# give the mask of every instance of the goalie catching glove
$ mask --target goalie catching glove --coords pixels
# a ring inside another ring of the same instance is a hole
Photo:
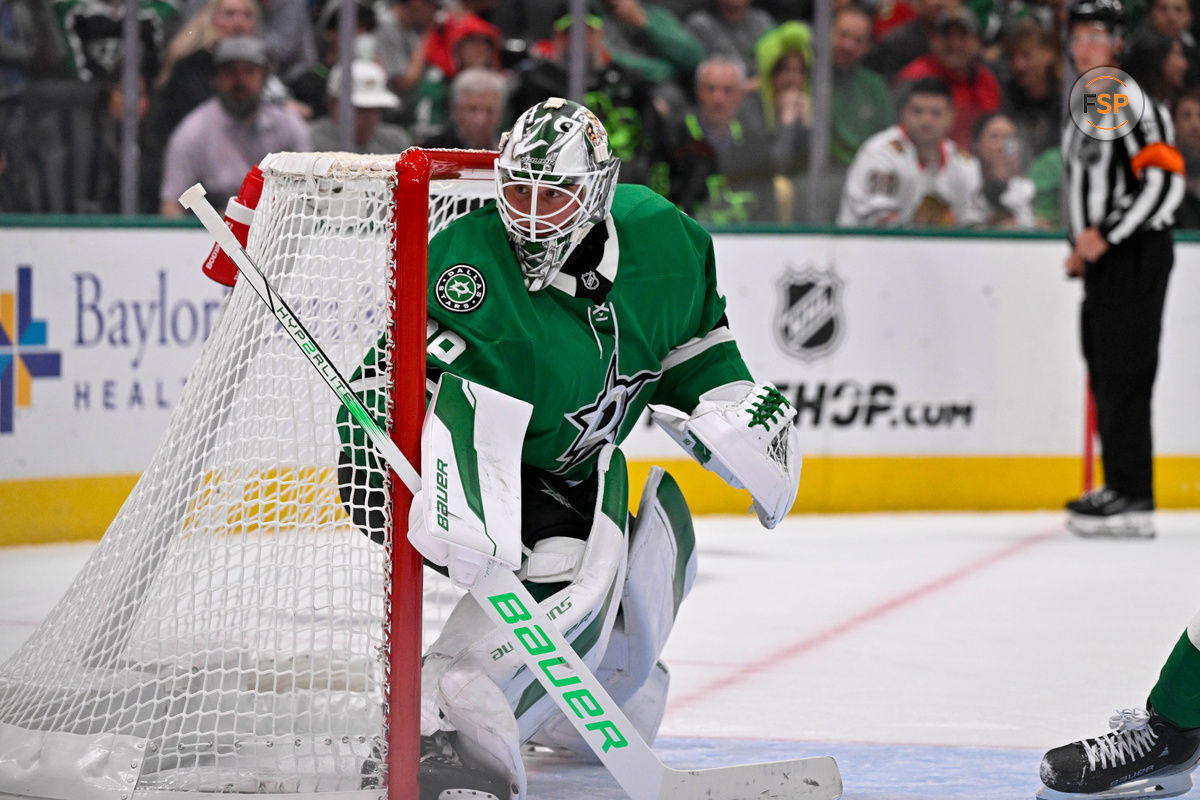
[[[793,506],[797,492],[802,460],[799,450],[799,437],[794,425],[796,411],[779,391],[770,385],[743,382],[722,386],[702,394],[696,408],[690,415],[668,406],[651,405],[652,419],[703,466],[718,475],[731,486],[748,490],[753,497],[753,507],[763,527],[774,528]]]

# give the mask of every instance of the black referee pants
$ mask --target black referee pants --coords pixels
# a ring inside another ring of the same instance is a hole
[[[1140,232],[1108,250],[1097,262],[1088,265],[1085,275],[1081,319],[1082,346],[1095,402],[1106,486],[1133,499],[1153,498],[1153,451],[1151,425],[1151,398],[1158,362],[1162,317],[1167,286],[1174,256],[1171,231]]]

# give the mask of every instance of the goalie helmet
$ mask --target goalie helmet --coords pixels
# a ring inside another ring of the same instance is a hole
[[[550,98],[524,111],[501,141],[501,152],[496,162],[497,204],[509,239],[521,267],[528,290],[540,291],[554,279],[570,254],[598,222],[603,221],[609,213],[615,191],[619,160],[609,149],[607,133],[595,114],[580,104],[560,98]]]

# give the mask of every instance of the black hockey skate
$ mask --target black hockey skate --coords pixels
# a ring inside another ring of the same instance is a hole
[[[1046,753],[1041,763],[1040,776],[1044,785],[1037,795],[1038,800],[1068,800],[1134,798],[1168,798],[1186,793],[1191,787],[1190,773],[1200,761],[1200,728],[1186,729],[1177,726],[1154,713],[1136,709],[1124,709],[1109,719],[1112,731],[1094,739],[1087,739],[1056,748]]]
[[[453,732],[439,731],[432,736],[422,736],[419,772],[420,800],[509,800],[513,794],[505,778],[485,771],[472,768],[463,764],[455,749],[457,735]]]
[[[1115,538],[1153,538],[1155,534],[1153,519],[1154,504],[1151,498],[1136,499],[1122,495],[1106,486],[1084,494],[1080,499],[1066,503],[1068,530],[1081,537],[1090,538],[1108,537]]]

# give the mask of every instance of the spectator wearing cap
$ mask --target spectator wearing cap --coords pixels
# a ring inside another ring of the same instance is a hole
[[[448,15],[428,32],[423,40],[424,64],[414,103],[406,112],[402,121],[409,126],[418,140],[425,141],[442,133],[450,123],[449,83],[459,71],[469,68],[484,68],[499,72],[501,67],[500,57],[501,43],[499,28],[470,12]]]
[[[930,52],[930,39],[936,22],[946,11],[955,11],[963,7],[962,0],[915,0],[914,5],[918,15],[903,24],[891,29],[878,41],[864,61],[866,66],[882,75],[886,80],[891,81],[899,70],[915,59]]]
[[[214,50],[216,96],[205,101],[185,117],[168,141],[163,168],[164,175],[160,195],[161,213],[168,216],[183,216],[183,209],[178,202],[179,195],[197,181],[204,185],[214,205],[220,209],[237,193],[247,171],[269,153],[277,151],[307,151],[311,149],[308,129],[299,117],[279,106],[263,102],[263,94],[268,74],[267,54],[263,42],[255,37],[237,36],[223,39]]]
[[[163,142],[187,114],[213,95],[213,81],[216,71],[214,48],[223,39],[234,36],[252,36],[257,34],[261,13],[257,0],[208,0],[201,9],[189,18],[171,40],[166,49],[163,66],[156,81],[152,105],[153,127]]]
[[[760,93],[769,130],[773,131],[775,152],[782,156],[783,176],[788,182],[786,188],[776,177],[776,200],[782,221],[832,222],[836,213],[846,171],[862,143],[892,123],[894,116],[889,88],[883,78],[860,63],[870,48],[872,17],[859,6],[846,6],[835,11],[831,33],[834,102],[830,122],[830,163],[824,175],[818,177],[817,200],[810,208],[798,209],[794,198],[790,204],[795,211],[789,214],[785,195],[789,190],[794,197],[807,197],[810,177],[802,170],[807,155],[810,109],[808,72],[812,62],[811,29],[797,21],[785,22],[759,40],[757,47],[761,80]],[[787,157],[789,136],[796,156]]]
[[[977,20],[971,12],[964,8],[946,11],[938,18],[930,38],[931,52],[912,61],[897,74],[896,83],[900,85],[925,78],[936,78],[950,87],[954,119],[949,136],[961,150],[969,151],[973,129],[977,120],[984,115],[999,110],[1002,99],[999,83],[994,73],[980,60],[981,44]]]
[[[469,13],[449,15],[425,35],[425,60],[427,64],[440,70],[445,80],[452,80],[460,69],[472,67],[485,67],[500,70],[501,34],[499,28],[476,15]]]
[[[811,29],[802,22],[790,21],[777,27],[759,39],[756,50],[760,99],[771,142],[770,157],[773,170],[776,206],[781,222],[793,221],[795,216],[793,211],[795,191],[791,181],[807,164],[811,121],[811,101],[809,75],[812,60]]]
[[[756,74],[755,45],[761,37],[774,27],[775,21],[767,12],[751,6],[751,0],[710,0],[708,7],[693,12],[686,19],[687,27],[703,46],[707,55],[720,54],[742,58],[749,74]]]
[[[620,181],[650,185],[662,194],[667,193],[661,149],[664,133],[664,121],[655,103],[651,86],[635,71],[615,62],[604,44],[604,19],[597,15],[587,15],[585,19],[585,91],[589,99],[589,106],[608,130],[610,147],[621,160]],[[532,55],[517,65],[513,73],[513,88],[509,105],[511,109],[522,110],[551,97],[565,97],[568,93],[569,49],[572,19],[567,4],[558,6],[551,39],[536,42],[531,49]]]
[[[451,123],[442,133],[423,143],[425,147],[464,149],[498,149],[501,123],[503,119],[507,93],[507,83],[499,73],[477,67],[462,70],[451,83]]]
[[[353,107],[353,133],[349,151],[362,154],[399,153],[413,144],[412,137],[401,126],[383,121],[384,113],[399,107],[399,98],[386,87],[386,71],[376,62],[360,59],[351,64],[351,103]],[[342,80],[340,67],[334,67],[328,80],[328,105],[331,113],[311,123],[309,129],[313,149],[319,151],[345,150],[340,141],[338,125],[338,107]]]

